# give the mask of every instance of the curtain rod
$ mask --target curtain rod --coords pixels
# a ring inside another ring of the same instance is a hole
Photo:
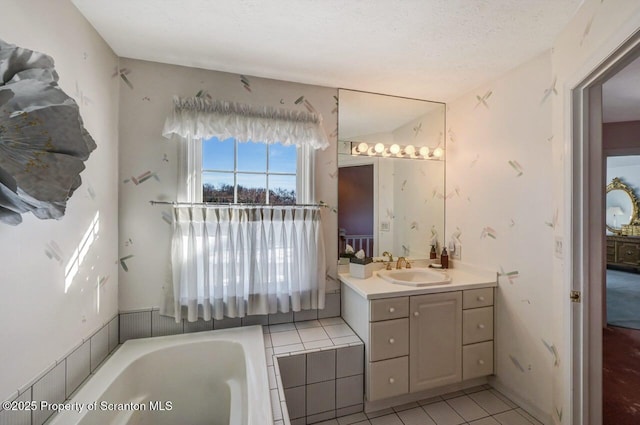
[[[214,207],[224,207],[228,206],[235,207],[264,207],[268,208],[273,207],[322,207],[326,205],[320,204],[260,204],[238,203],[227,203],[187,202],[165,201],[153,201],[153,200],[148,202],[152,205],[171,205],[175,207],[203,206]]]

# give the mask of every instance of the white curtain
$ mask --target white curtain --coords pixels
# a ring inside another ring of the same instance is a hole
[[[239,142],[252,141],[266,143],[280,143],[284,145],[309,146],[315,149],[326,149],[330,144],[323,128],[321,115],[304,111],[297,111],[265,107],[222,101],[215,101],[202,98],[186,98],[174,97],[174,108],[165,121],[163,136],[167,138],[177,135],[184,139],[207,139],[215,136],[222,141],[232,137]]]
[[[172,245],[174,315],[178,323],[185,316],[188,321],[216,319],[257,314],[266,314],[324,308],[325,286],[325,269],[324,248],[319,207],[287,206],[207,206],[174,207],[174,229]]]

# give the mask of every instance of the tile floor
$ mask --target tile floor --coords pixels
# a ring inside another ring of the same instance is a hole
[[[463,424],[476,425],[543,425],[499,392],[488,385],[484,385],[404,405],[366,414],[362,412],[319,423],[315,425],[459,425]]]

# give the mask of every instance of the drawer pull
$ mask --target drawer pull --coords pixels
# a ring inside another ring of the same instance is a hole
[[[626,254],[628,255],[632,255],[632,251],[627,251]]]
[[[392,376],[392,378],[389,378],[389,383],[392,384],[396,381],[395,380]]]
[[[485,297],[483,296],[479,296],[478,295],[477,300],[483,302],[481,301],[485,301]]]
[[[418,317],[419,316],[419,312],[417,311],[413,313],[415,317]]]
[[[395,339],[394,338],[390,338],[389,340],[389,344],[393,344],[395,343]]]
[[[485,361],[484,363],[484,360],[478,360],[478,364],[480,365],[484,365]]]
[[[479,324],[478,327],[480,329],[484,329],[485,327],[485,325],[483,324]]]
[[[390,307],[389,309],[389,313],[393,313],[395,312],[395,308],[394,307]]]

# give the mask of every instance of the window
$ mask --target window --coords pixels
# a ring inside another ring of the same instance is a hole
[[[239,144],[233,137],[222,141],[215,137],[202,142],[202,167],[201,171],[202,193],[202,202],[225,203],[280,204],[296,204],[297,184],[297,163],[298,149],[293,145],[271,144],[248,142]]]

